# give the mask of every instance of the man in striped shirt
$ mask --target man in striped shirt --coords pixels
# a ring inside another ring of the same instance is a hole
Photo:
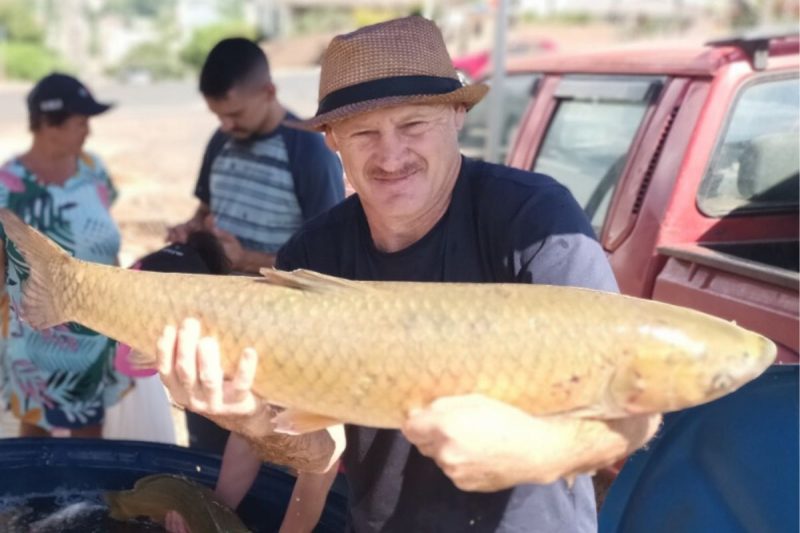
[[[219,42],[208,55],[200,75],[200,89],[210,110],[219,118],[220,126],[208,143],[195,190],[200,205],[190,221],[169,229],[168,241],[183,243],[190,232],[202,229],[212,229],[222,244],[235,272],[257,273],[260,268],[273,266],[276,252],[302,224],[341,201],[344,196],[342,168],[338,157],[326,147],[320,134],[285,127],[283,120],[297,118],[276,99],[276,89],[271,79],[267,56],[254,42],[242,38],[231,38]]]

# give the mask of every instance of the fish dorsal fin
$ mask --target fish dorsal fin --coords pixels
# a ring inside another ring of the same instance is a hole
[[[323,274],[309,270],[299,269],[288,272],[279,270],[272,268],[261,268],[260,273],[269,283],[299,290],[318,292],[324,292],[345,289],[353,289],[364,290],[366,286],[361,283]]]

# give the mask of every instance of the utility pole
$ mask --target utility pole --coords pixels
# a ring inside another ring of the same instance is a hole
[[[497,162],[502,125],[505,121],[504,114],[504,81],[506,73],[506,33],[508,25],[507,0],[495,0],[495,22],[494,45],[492,56],[493,70],[491,80],[491,89],[488,95],[488,113],[487,140],[485,152],[485,161]]]
[[[1,81],[6,79],[5,58],[6,53],[7,55],[6,36],[6,29],[4,25],[0,25],[0,81]]]
[[[435,0],[425,0],[423,10],[423,16],[429,20],[433,20],[435,15]]]
[[[776,4],[775,0],[762,0],[760,6],[759,23],[763,26],[767,26],[774,23],[774,15]]]

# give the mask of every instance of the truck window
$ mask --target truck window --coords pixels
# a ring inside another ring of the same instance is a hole
[[[743,213],[767,214],[782,211],[796,211],[798,207],[798,177],[800,169],[800,155],[798,125],[800,118],[800,83],[797,78],[771,79],[756,82],[743,87],[729,115],[729,119],[698,192],[697,203],[701,212],[714,218]]]
[[[513,138],[522,115],[530,101],[534,83],[540,75],[532,73],[521,73],[519,74],[509,74],[504,81],[503,115],[504,119],[501,125],[501,135],[497,162],[505,161],[509,148],[509,144]],[[487,96],[467,113],[463,127],[459,135],[459,143],[465,156],[484,159],[488,130],[488,106],[489,98]]]
[[[659,94],[662,80],[650,77],[621,77],[579,76],[564,78],[557,91],[558,104],[544,137],[541,148],[534,161],[532,170],[549,175],[568,187],[586,213],[598,235],[604,222],[609,203],[627,158],[632,141],[640,126],[648,106]]]

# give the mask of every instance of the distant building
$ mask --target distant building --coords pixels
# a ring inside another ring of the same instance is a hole
[[[219,21],[218,4],[218,0],[177,0],[176,4],[175,21],[183,41],[196,29]]]
[[[519,10],[535,13],[542,16],[579,12],[597,16],[619,16],[623,17],[637,15],[668,16],[675,13],[677,9],[695,12],[703,9],[716,8],[725,3],[725,0],[517,0],[516,3]]]

